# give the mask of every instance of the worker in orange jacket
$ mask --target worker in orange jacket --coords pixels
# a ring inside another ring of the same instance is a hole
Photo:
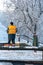
[[[16,26],[12,24],[14,23],[12,22],[10,22],[10,24],[7,29],[8,37],[8,44],[9,42],[9,45],[11,40],[14,45],[15,43],[15,37],[17,30]]]

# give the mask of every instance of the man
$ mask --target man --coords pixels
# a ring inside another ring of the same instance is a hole
[[[14,45],[15,43],[15,38],[16,32],[17,30],[15,25],[13,25],[13,22],[10,22],[10,26],[9,24],[7,31],[8,35],[8,42],[10,45],[11,40]]]

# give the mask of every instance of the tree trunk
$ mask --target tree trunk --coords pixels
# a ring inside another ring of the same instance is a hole
[[[33,39],[33,46],[38,46],[38,38],[36,34],[34,32]]]

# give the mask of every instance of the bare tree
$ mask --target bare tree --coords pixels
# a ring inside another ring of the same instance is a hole
[[[6,6],[7,8],[6,12],[8,12],[7,16],[8,15],[10,20],[14,21],[14,23],[17,27],[18,28],[18,32],[20,35],[24,35],[28,37],[28,41],[31,36],[32,40],[35,32],[35,35],[37,35],[37,28],[38,26],[37,25],[41,15],[43,12],[41,6],[41,0],[10,0],[10,3],[6,3]],[[14,9],[13,7],[14,5]],[[16,22],[15,23],[15,21],[16,21]],[[24,37],[23,36],[23,38],[24,38]]]

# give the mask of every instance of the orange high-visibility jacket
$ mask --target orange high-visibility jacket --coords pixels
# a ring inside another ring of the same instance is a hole
[[[8,34],[16,34],[16,26],[12,25],[9,25],[8,28]]]

